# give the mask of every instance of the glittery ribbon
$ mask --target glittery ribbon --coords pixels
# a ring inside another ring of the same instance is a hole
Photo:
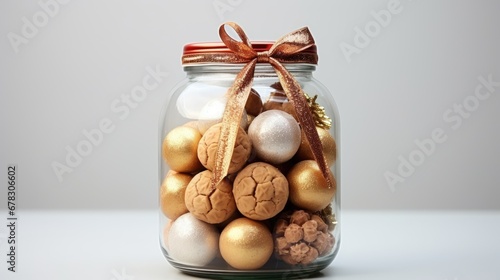
[[[245,105],[251,90],[256,63],[270,63],[275,70],[281,85],[289,100],[294,106],[298,120],[305,133],[315,159],[329,187],[334,187],[332,175],[326,162],[322,150],[322,145],[319,138],[314,120],[305,96],[299,84],[280,62],[305,63],[317,63],[317,55],[305,54],[301,52],[315,44],[314,40],[307,27],[302,28],[287,34],[276,41],[268,51],[258,52],[254,50],[248,38],[241,27],[233,22],[228,22],[221,25],[219,29],[219,36],[224,43],[234,54],[211,54],[207,57],[197,56],[183,57],[183,62],[206,62],[247,63],[237,75],[233,84],[227,91],[228,100],[223,116],[221,131],[216,154],[216,160],[211,183],[213,188],[219,184],[227,174],[233,152],[239,126]],[[227,34],[225,25],[231,26],[242,41],[237,41]]]

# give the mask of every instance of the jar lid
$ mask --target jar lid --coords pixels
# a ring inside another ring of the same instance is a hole
[[[186,44],[183,49],[182,64],[189,64],[220,63],[227,63],[231,64],[236,63],[245,63],[249,61],[237,56],[222,42],[197,42],[195,43]],[[276,58],[281,62],[286,63],[317,64],[318,57],[317,54],[317,49],[316,45],[313,45],[308,48],[290,56],[281,58],[282,57]],[[252,48],[257,52],[269,51],[275,42],[269,41],[256,41],[251,42]]]
[[[222,42],[197,42],[195,43],[186,44],[183,49],[183,55],[189,54],[206,53],[231,53],[232,51]],[[253,49],[258,52],[264,51],[268,51],[272,46],[275,43],[271,41],[257,41],[251,43]],[[316,44],[306,49],[301,52],[308,53],[317,53]]]

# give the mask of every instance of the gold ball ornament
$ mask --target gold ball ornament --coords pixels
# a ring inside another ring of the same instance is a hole
[[[261,267],[268,261],[272,254],[274,249],[272,234],[266,226],[259,222],[246,218],[240,218],[233,221],[226,226],[222,232],[219,241],[220,253],[225,261],[234,268],[239,269],[253,270]]]
[[[188,174],[180,173],[173,171],[169,171],[164,179],[160,188],[160,206],[162,211],[165,216],[172,220],[176,219],[183,214],[188,212],[185,202],[184,198],[186,189],[193,176]]]
[[[171,169],[178,172],[190,173],[202,170],[203,167],[198,159],[197,152],[198,144],[201,138],[201,135],[197,129],[186,126],[181,126],[173,129],[167,134],[162,143],[162,152],[164,160]]]
[[[329,188],[326,180],[323,176],[317,164],[314,160],[305,160],[294,165],[287,175],[289,186],[289,198],[292,203],[299,208],[311,211],[320,211],[329,205],[336,192],[336,181],[332,173],[332,186]]]
[[[335,163],[336,159],[337,151],[336,143],[334,139],[330,133],[325,129],[318,127],[316,127],[322,146],[325,159],[328,165],[331,166]],[[310,145],[302,129],[302,139],[301,143],[297,152],[297,157],[301,160],[309,160],[307,159],[313,160],[314,158]]]

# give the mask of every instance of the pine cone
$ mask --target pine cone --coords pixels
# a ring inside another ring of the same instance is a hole
[[[306,265],[312,262],[318,257],[328,254],[332,250],[334,243],[334,237],[328,230],[328,226],[319,215],[309,213],[302,210],[298,210],[289,215],[283,215],[277,222],[274,230],[275,242],[275,252],[278,258],[289,264],[295,265],[299,264]]]

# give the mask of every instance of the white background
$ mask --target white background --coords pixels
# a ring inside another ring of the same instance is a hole
[[[247,1],[243,0],[177,1],[72,1],[59,5],[56,11],[44,24],[43,16],[36,19],[43,24],[25,43],[14,46],[8,36],[9,32],[23,37],[24,16],[33,24],[33,17],[45,12],[36,1],[1,1],[0,6],[0,109],[0,166],[17,163],[19,171],[19,208],[49,209],[157,208],[157,129],[160,110],[170,91],[184,76],[180,61],[183,44],[196,41],[218,41],[218,25],[229,20],[239,22],[252,40],[273,40],[304,25],[309,27],[317,42],[320,60],[315,76],[329,88],[339,107],[342,129],[342,202],[345,209],[500,209],[500,188],[499,155],[500,87],[478,106],[456,131],[442,118],[445,112],[474,94],[479,75],[500,82],[500,2],[493,1],[402,1],[386,26],[374,29],[369,42],[347,57],[339,47],[344,44],[355,46],[356,26],[362,30],[375,22],[372,12],[385,11],[392,1]],[[387,171],[398,175],[399,155],[407,159],[411,152],[418,149],[414,140],[428,138],[435,128],[441,128],[447,136],[412,174],[391,189],[384,176]],[[99,128],[99,121],[109,118],[115,128],[69,173],[64,173],[60,183],[52,167],[53,161],[66,165],[67,145],[73,149],[86,137],[81,132]],[[141,85],[149,67],[170,74],[124,117],[111,109],[114,100],[130,94],[133,87]],[[0,182],[5,182],[7,172],[0,172]],[[218,11],[215,7],[223,4],[227,7]]]
[[[123,266],[138,279],[162,279],[168,269],[156,243],[156,218],[158,181],[158,124],[160,111],[171,89],[185,77],[180,62],[183,44],[199,41],[218,41],[218,26],[225,21],[237,21],[252,40],[272,40],[303,26],[308,26],[317,42],[320,60],[315,76],[329,88],[339,108],[342,128],[342,210],[365,210],[359,214],[345,216],[343,245],[334,269],[329,268],[324,275],[360,279],[379,273],[380,279],[402,279],[418,270],[426,275],[415,279],[497,279],[498,250],[490,246],[498,229],[498,215],[442,212],[436,216],[420,210],[500,210],[500,126],[500,86],[495,86],[490,96],[477,105],[456,129],[442,116],[456,105],[472,99],[480,76],[500,83],[500,1],[401,1],[390,21],[377,29],[373,14],[387,9],[391,1],[206,0],[90,1],[73,0],[51,7],[52,14],[43,22],[43,9],[37,1],[0,1],[0,106],[0,204],[6,216],[7,164],[16,164],[18,169],[17,207],[20,220],[21,270],[34,276],[49,271],[51,279],[75,279],[74,274],[95,279],[110,279]],[[114,127],[92,151],[59,180],[52,166],[55,161],[66,165],[67,147],[74,149],[86,139],[82,131],[96,130],[104,119],[109,119]],[[419,149],[414,141],[429,138],[435,129],[441,129],[446,136],[412,173],[391,188],[384,176],[388,171],[398,175],[399,156],[407,159]],[[136,86],[140,86],[150,67],[169,74],[126,116],[114,112],[111,107]],[[43,23],[16,47],[11,41],[12,36],[22,36],[27,21],[32,23],[37,20]],[[371,26],[373,34],[364,45],[356,44],[357,31]],[[106,216],[85,210],[134,210]],[[356,53],[347,56],[340,47],[348,44],[358,48]],[[77,262],[83,274],[68,269],[62,274],[59,262],[66,268]],[[411,210],[411,215],[372,210]],[[2,225],[0,238],[4,243],[7,233]],[[143,228],[130,227],[136,219]],[[60,215],[67,210],[84,210]],[[2,256],[7,245],[1,242]],[[216,11],[225,3],[227,9]]]

